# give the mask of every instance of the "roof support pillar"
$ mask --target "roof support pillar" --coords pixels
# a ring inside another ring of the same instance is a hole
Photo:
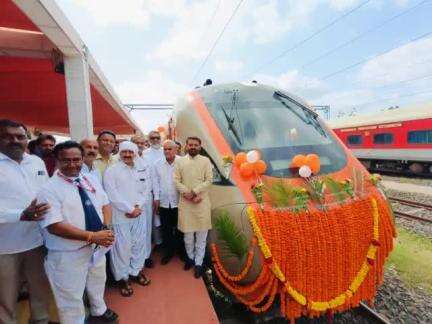
[[[73,140],[79,141],[85,138],[93,136],[93,119],[90,87],[89,74],[89,69],[87,61],[84,55],[80,54],[72,56],[65,56],[64,60],[66,89],[69,125],[70,135]]]

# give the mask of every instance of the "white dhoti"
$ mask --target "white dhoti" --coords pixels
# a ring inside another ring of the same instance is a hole
[[[193,260],[197,266],[201,266],[204,258],[206,246],[206,242],[208,231],[198,231],[196,232],[192,232],[184,233],[184,237],[185,247],[189,259]]]
[[[110,255],[111,267],[115,280],[127,280],[130,275],[137,276],[142,269],[146,258],[147,248],[147,237],[150,237],[150,250],[151,248],[151,222],[150,225],[150,230],[148,230],[148,223],[146,215],[143,210],[143,214],[130,222],[117,224],[113,224],[113,228],[115,233],[115,242]]]
[[[144,254],[145,255],[144,259],[148,259],[150,257],[152,249],[152,236],[153,218],[153,214],[152,205],[150,202],[145,204],[142,207],[142,213],[143,214],[140,216],[144,218],[146,222],[145,227],[145,233],[144,237],[145,241],[144,246],[145,251]]]
[[[83,294],[86,289],[90,302],[90,311],[92,316],[101,316],[107,309],[104,299],[104,294],[106,278],[105,265],[105,258],[103,258],[96,264],[92,266],[91,261],[94,249],[88,246],[75,251],[49,251],[45,264],[45,269],[55,298],[61,324],[80,324],[85,322],[85,310],[83,302]]]

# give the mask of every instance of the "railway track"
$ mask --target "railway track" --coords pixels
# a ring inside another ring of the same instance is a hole
[[[391,324],[391,323],[388,319],[381,315],[375,310],[367,305],[366,303],[362,302],[361,301],[359,309],[358,307],[357,309],[357,313],[368,320],[369,323],[386,324]]]
[[[388,199],[392,202],[397,203],[401,205],[407,206],[415,208],[414,212],[424,210],[428,211],[432,213],[432,205],[430,205],[413,201],[407,200],[402,199],[394,197],[388,197]],[[424,222],[428,223],[432,223],[432,218],[428,218],[411,214],[406,212],[394,211],[395,216],[418,220]]]

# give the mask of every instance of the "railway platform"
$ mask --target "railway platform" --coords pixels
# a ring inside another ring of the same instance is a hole
[[[403,183],[394,181],[384,180],[380,183],[382,183],[384,187],[388,189],[406,192],[424,194],[432,196],[432,187],[430,186],[411,184],[413,183]]]
[[[154,256],[155,268],[146,270],[146,275],[151,281],[151,285],[143,287],[133,283],[134,294],[130,297],[121,297],[117,287],[107,287],[105,293],[105,299],[109,307],[119,314],[120,319],[120,323],[135,324],[141,323],[158,324],[215,324],[219,323],[217,316],[207,291],[203,280],[194,278],[193,273],[193,269],[187,272],[183,270],[183,264],[179,259],[175,258],[168,264],[163,266],[160,264],[159,255]],[[28,301],[24,300],[19,303],[19,324],[23,324],[28,323],[29,317],[29,312]],[[54,301],[52,299],[51,308],[51,320],[57,323],[58,319]]]
[[[134,295],[128,298],[120,296],[118,288],[114,287],[107,288],[106,293],[106,301],[109,307],[117,312],[119,315],[121,323],[136,324],[141,323],[174,324],[208,324],[219,323],[217,316],[208,294],[203,280],[194,278],[192,270],[188,271],[183,271],[183,264],[178,258],[174,258],[168,265],[161,266],[158,257],[155,256],[155,268],[146,270],[146,275],[151,281],[151,285],[143,287],[133,283]]]

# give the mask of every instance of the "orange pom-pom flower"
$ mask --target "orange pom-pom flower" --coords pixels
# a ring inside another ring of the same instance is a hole
[[[254,167],[257,173],[260,174],[264,174],[267,168],[267,167],[266,163],[262,160],[258,160],[255,164],[254,162]]]
[[[254,172],[254,168],[253,164],[246,162],[244,162],[240,167],[240,174],[243,179],[247,179],[251,177],[252,176]]]
[[[297,154],[299,155],[295,155],[291,163],[291,167],[295,168],[299,168],[304,165],[306,165],[306,156],[301,154]]]
[[[294,156],[291,163],[291,168],[297,168],[301,169],[303,167],[307,167],[314,174],[318,174],[320,170],[320,159],[318,155],[316,154],[311,154],[305,155],[299,154]],[[304,170],[306,168],[303,168],[303,172]]]
[[[240,152],[235,155],[234,163],[235,165],[240,168],[240,167],[243,163],[247,162],[246,157],[246,153],[244,152]]]

